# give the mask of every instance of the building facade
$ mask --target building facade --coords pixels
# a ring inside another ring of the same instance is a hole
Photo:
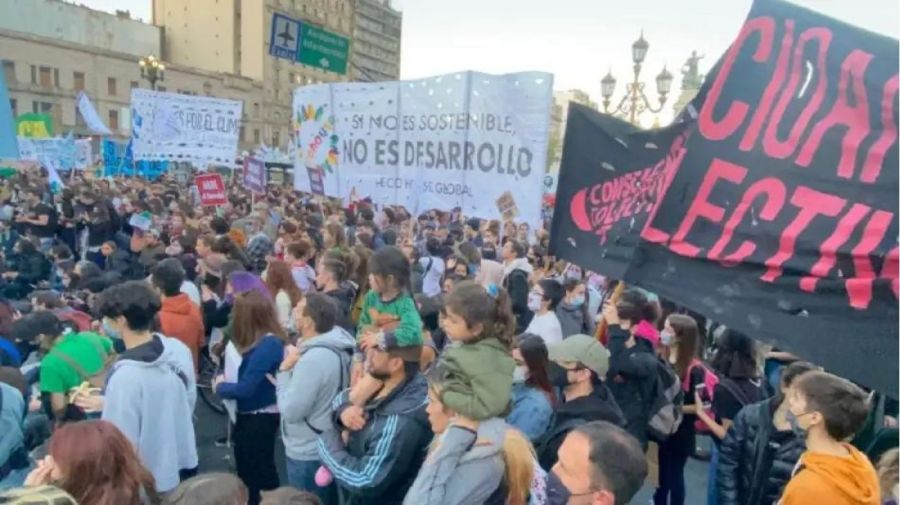
[[[353,48],[351,56],[352,77],[354,81],[364,81],[368,82],[398,80],[400,76],[400,58],[402,23],[402,13],[392,7],[389,0],[354,0]]]
[[[549,143],[548,168],[548,172],[558,172],[561,160],[562,150],[567,122],[569,103],[572,102],[580,104],[596,110],[598,107],[597,103],[591,100],[588,93],[579,89],[571,89],[564,91],[558,91],[554,92],[551,113],[551,130]]]
[[[238,76],[262,84],[262,96],[249,104],[252,117],[261,119],[260,141],[268,146],[285,148],[289,140],[293,89],[302,85],[345,81],[350,80],[350,72],[338,74],[269,55],[269,43],[273,17],[275,13],[318,25],[332,32],[350,38],[353,26],[353,0],[153,0],[153,24],[160,28],[163,34],[163,57],[164,61],[213,72]]]

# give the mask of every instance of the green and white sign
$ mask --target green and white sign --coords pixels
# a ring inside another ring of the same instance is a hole
[[[349,48],[349,39],[345,37],[308,23],[301,23],[301,31],[298,62],[306,65],[341,74],[346,74]]]

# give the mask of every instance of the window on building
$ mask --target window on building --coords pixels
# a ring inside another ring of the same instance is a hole
[[[3,60],[3,67],[4,73],[8,82],[17,82],[15,71],[15,63],[10,60]]]
[[[49,113],[52,109],[52,103],[37,101],[32,101],[32,113]]]
[[[76,91],[83,91],[85,88],[85,74],[81,72],[73,72],[73,89]]]
[[[259,129],[254,129],[254,144],[257,145],[260,143],[260,133]]]
[[[119,115],[117,110],[109,110],[109,120],[108,124],[110,129],[115,131],[119,129]]]
[[[272,144],[275,148],[276,147],[280,146],[280,131],[274,131],[273,133],[272,140]]]
[[[17,104],[17,100],[15,99],[10,99],[10,106],[12,113],[13,117],[19,116],[18,115]]]
[[[131,89],[135,89],[139,87],[139,82],[137,81],[131,81],[130,83],[130,87]]]
[[[35,65],[31,65],[30,70],[31,68],[31,82],[32,84],[36,84],[38,83],[37,76],[37,68]]]
[[[239,141],[244,142],[245,140],[245,128],[244,126],[240,126],[239,129]]]
[[[85,126],[85,124],[84,119],[82,115],[79,111],[77,105],[74,106],[75,112],[75,122],[76,126]]]
[[[41,87],[50,88],[52,85],[52,69],[49,67],[40,66],[39,69],[39,84]]]
[[[58,88],[60,87],[60,80],[59,69],[55,68],[53,70],[53,78],[54,86]]]
[[[109,77],[107,80],[107,86],[108,90],[107,90],[109,95],[114,96],[117,94],[117,82],[115,78]]]

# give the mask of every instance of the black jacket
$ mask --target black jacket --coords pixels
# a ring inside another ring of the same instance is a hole
[[[521,269],[515,269],[503,280],[503,286],[507,291],[509,295],[512,307],[512,312],[516,316],[517,324],[517,334],[524,333],[534,314],[528,308],[529,282],[529,273]]]
[[[136,259],[127,251],[118,249],[105,258],[104,270],[108,272],[110,271],[117,272],[124,279],[135,279],[139,278],[138,274],[143,273],[143,269],[136,269]]]
[[[739,412],[721,445],[716,477],[718,501],[720,505],[769,505],[777,502],[791,476],[793,469],[805,449],[805,441],[791,433],[781,433],[775,436],[775,428],[772,421],[774,413],[780,402],[780,398],[773,398],[746,406]]]
[[[651,345],[644,338],[636,338],[636,344],[630,348],[625,348],[625,343],[630,337],[630,333],[617,326],[610,326],[608,332],[609,337],[608,344],[610,355],[607,383],[614,397],[622,410],[627,424],[626,429],[645,446],[647,441],[647,427],[649,420],[649,408],[657,378],[656,358]]]
[[[349,390],[342,391],[334,401],[337,429],[329,429],[321,434],[318,443],[319,454],[323,463],[332,473],[341,495],[341,503],[348,505],[400,505],[417,475],[432,437],[432,433],[425,410],[427,399],[427,382],[422,374],[417,374],[382,400],[371,402],[365,407],[367,421],[362,430],[351,432],[346,447],[341,440],[339,415],[349,404]]]
[[[356,335],[356,328],[352,321],[351,312],[354,303],[356,299],[356,291],[349,282],[345,282],[337,289],[323,293],[330,297],[336,304],[338,309],[337,314],[337,325],[347,330],[352,335]]]
[[[570,431],[580,425],[594,421],[606,421],[625,428],[625,419],[618,405],[605,384],[595,384],[593,394],[564,403],[557,408],[552,417],[547,431],[537,443],[537,453],[541,467],[548,471],[556,463],[558,450],[566,436]]]

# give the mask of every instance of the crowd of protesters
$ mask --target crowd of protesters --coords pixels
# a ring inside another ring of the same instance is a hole
[[[679,505],[701,498],[720,505],[897,503],[897,425],[878,408],[878,395],[691,312],[636,287],[617,289],[617,283],[549,256],[549,233],[522,223],[487,221],[436,210],[413,216],[401,207],[376,207],[366,200],[344,204],[275,187],[258,199],[232,186],[227,206],[202,208],[195,189],[165,177],[153,183],[139,178],[72,180],[56,195],[39,172],[22,171],[0,186],[0,485],[0,503],[158,504],[605,504],[627,504],[647,481],[649,459],[657,468],[653,503]],[[198,456],[195,412],[202,362],[213,361],[221,372],[207,384],[228,408],[236,474],[206,473]],[[684,467],[697,450],[699,435],[713,439],[708,490],[687,490]],[[275,462],[283,456],[287,472],[280,476]],[[285,454],[275,454],[279,437]]]

